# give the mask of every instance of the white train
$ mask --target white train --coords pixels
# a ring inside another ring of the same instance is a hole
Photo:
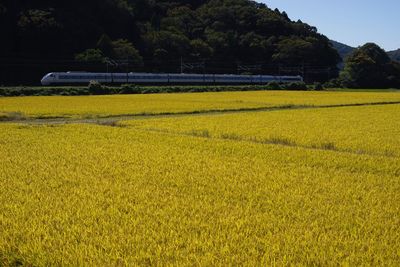
[[[79,72],[55,72],[46,74],[41,81],[42,85],[80,84],[87,84],[91,81],[97,81],[101,83],[108,84],[116,83],[117,84],[131,83],[140,84],[265,84],[271,82],[302,82],[303,78],[300,76],[281,76],[259,75],[206,74],[166,74],[144,73],[101,73]]]

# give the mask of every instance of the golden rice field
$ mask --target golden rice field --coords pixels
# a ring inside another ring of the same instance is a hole
[[[55,124],[47,123],[0,123],[0,266],[135,266],[139,265],[216,266],[244,265],[249,266],[400,266],[400,152],[399,133],[400,104],[367,106],[323,108],[192,115],[134,119],[119,122]],[[98,106],[85,106],[83,98],[76,98],[78,103],[69,109],[66,105],[51,105],[52,101],[60,103],[65,98],[0,98],[2,112],[23,112],[31,116],[69,112],[75,116],[96,110],[100,114],[132,114],[156,107],[153,102],[156,95],[144,96],[117,96],[127,103],[122,107],[110,101],[111,97],[87,98],[88,104],[95,100],[103,103]],[[279,92],[279,104],[295,103],[311,105],[351,103],[396,102],[398,95],[389,93],[352,93],[327,93],[330,97],[317,98],[317,93]],[[210,94],[201,95],[203,108],[222,109],[241,102],[246,109],[252,100],[274,104],[269,92],[215,94],[217,100],[208,99]],[[164,100],[164,107],[175,113],[191,107],[182,100],[186,97],[195,102],[196,94],[167,95],[178,102]]]
[[[366,103],[395,102],[400,102],[400,93],[396,92],[365,92],[361,94],[357,92],[319,92],[258,91],[254,92],[229,92],[207,93],[167,94],[139,95],[81,96],[76,96],[10,97],[0,97],[0,116],[9,113],[19,113],[27,117],[73,117],[77,118],[96,117],[103,117],[121,115],[154,114],[211,111],[209,110],[228,110],[255,109],[294,105],[332,105]]]
[[[240,140],[264,143],[272,143],[309,148],[338,150],[351,153],[363,153],[393,156],[400,156],[400,105],[347,107],[292,110],[283,110],[260,112],[247,112],[230,114],[206,115],[186,117],[156,118],[144,120],[134,120],[124,123],[138,129],[166,132],[176,134],[205,136],[214,138]]]

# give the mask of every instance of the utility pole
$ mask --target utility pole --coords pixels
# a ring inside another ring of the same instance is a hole
[[[250,72],[255,72],[260,71],[262,70],[262,66],[261,64],[251,65],[245,65],[238,63],[237,62],[238,67],[237,65],[237,71],[239,75],[241,71]]]
[[[183,60],[181,60],[181,73],[185,73],[183,72],[187,69],[191,70],[195,70],[195,69],[199,71],[200,69],[205,75],[205,61],[199,62],[190,62],[192,63],[187,62],[183,62]]]
[[[115,61],[109,58],[105,58],[105,62],[107,65],[107,74],[108,72],[109,65],[111,66],[118,67],[118,63]],[[111,73],[111,83],[113,83],[114,82],[113,73]]]
[[[181,65],[180,63],[181,67],[181,74],[183,74],[183,58],[181,55]]]
[[[127,56],[126,63],[126,79],[127,81],[125,82],[129,83],[129,59]]]

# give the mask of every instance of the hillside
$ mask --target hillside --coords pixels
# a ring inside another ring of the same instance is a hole
[[[332,40],[330,40],[330,41],[333,46],[338,52],[341,58],[344,59],[353,52],[356,48],[352,47],[342,43]]]
[[[129,0],[48,1],[42,0],[31,2],[16,0],[0,4],[0,29],[5,37],[0,44],[0,58],[7,58],[0,67],[3,74],[0,78],[1,83],[21,82],[21,76],[28,82],[35,81],[45,72],[59,70],[105,70],[104,58],[110,58],[119,62],[124,61],[123,70],[140,71],[174,72],[179,71],[181,59],[186,62],[206,63],[196,65],[202,67],[187,70],[192,72],[234,73],[238,72],[238,64],[262,66],[249,70],[253,72],[273,73],[279,71],[277,66],[305,66],[311,68],[318,66],[335,68],[340,58],[326,37],[317,32],[316,28],[300,21],[291,21],[286,13],[270,9],[264,4],[246,0],[174,1]],[[326,79],[326,72],[320,77],[317,71],[313,76],[307,77],[312,80]],[[14,69],[15,64],[21,64]]]
[[[396,50],[387,52],[389,56],[392,60],[400,62],[400,49],[398,49]]]
[[[353,52],[356,48],[347,45],[333,40],[330,40],[330,42],[337,51],[343,60]],[[392,60],[400,62],[400,49],[399,49],[392,51],[388,51],[387,53]],[[343,63],[339,64],[342,65],[343,65]]]

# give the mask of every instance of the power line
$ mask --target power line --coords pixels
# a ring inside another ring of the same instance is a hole
[[[184,73],[185,70],[202,70],[204,74],[205,72],[205,62],[185,62],[184,63],[183,58],[181,58],[181,62],[180,71],[182,73]]]

